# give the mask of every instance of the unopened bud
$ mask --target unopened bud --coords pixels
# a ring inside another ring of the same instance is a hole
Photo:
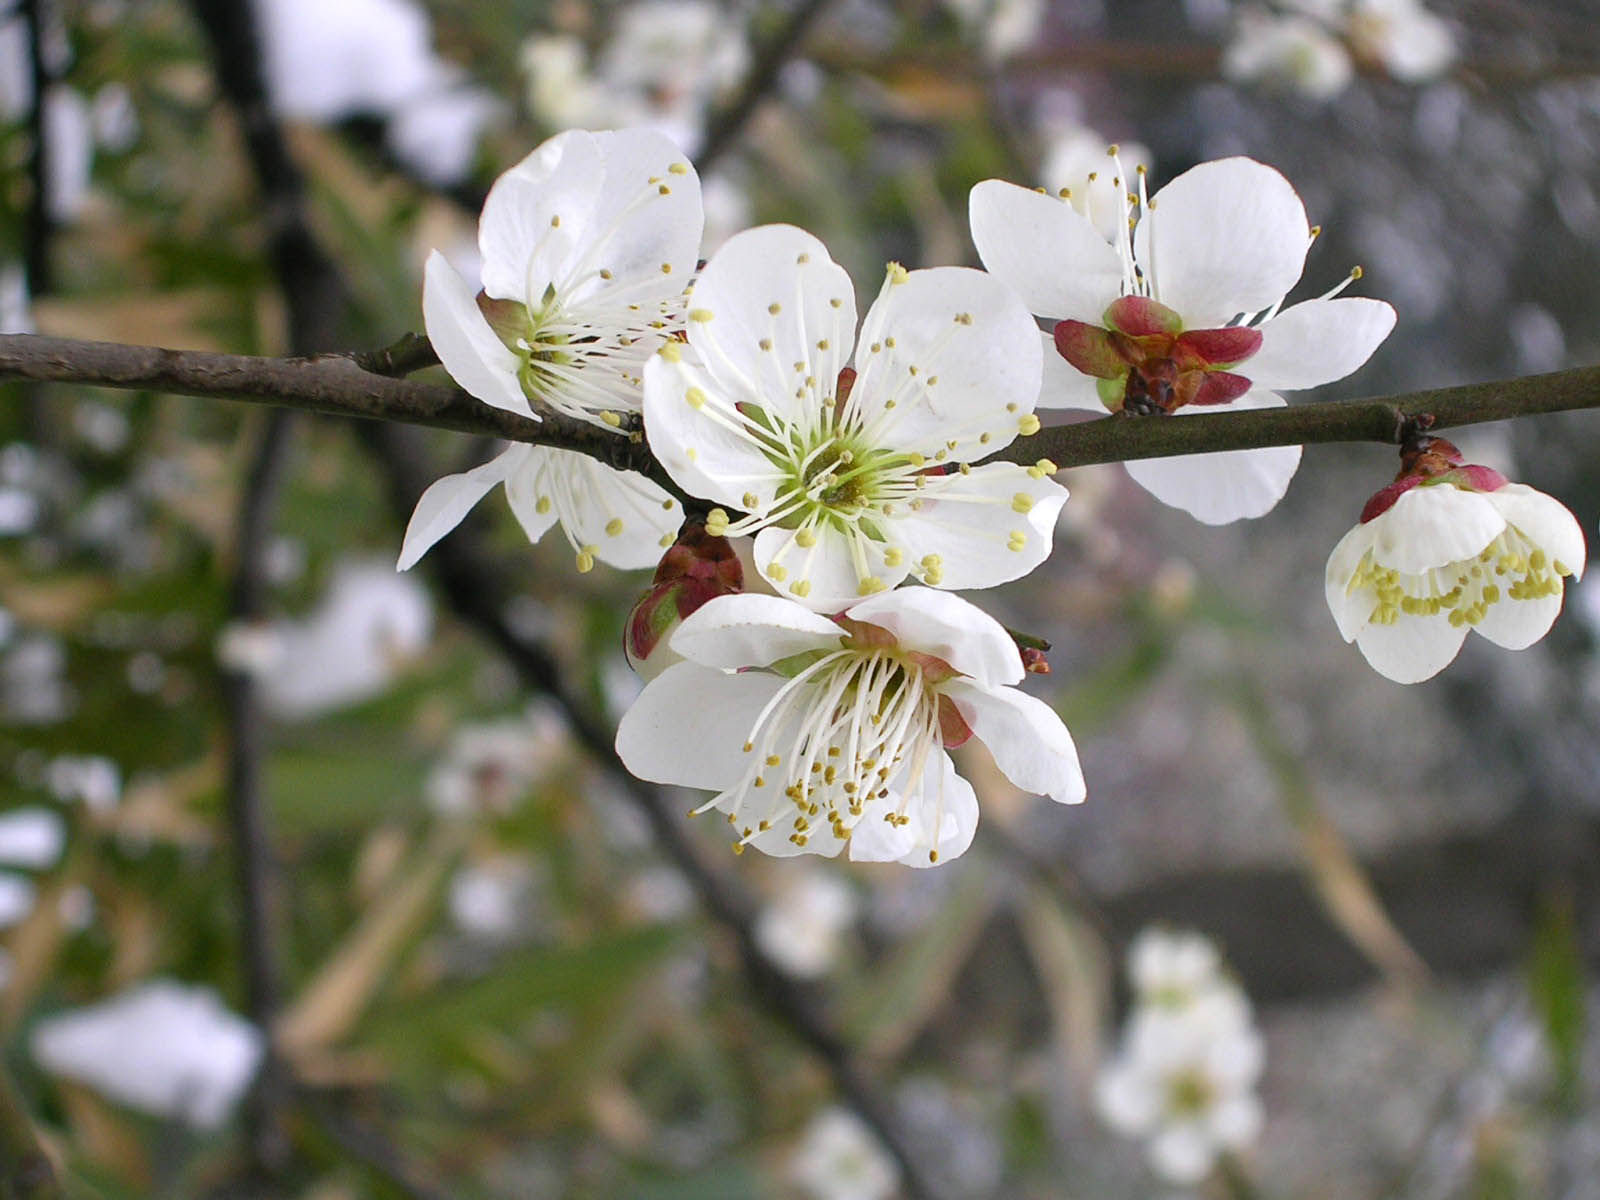
[[[708,533],[704,524],[693,522],[686,524],[677,540],[666,552],[658,565],[651,588],[634,606],[624,631],[625,652],[631,666],[647,682],[682,659],[665,644],[680,622],[712,598],[743,591],[742,567],[728,539]]]

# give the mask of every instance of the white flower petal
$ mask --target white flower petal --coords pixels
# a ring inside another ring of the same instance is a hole
[[[1264,1120],[1261,1102],[1255,1095],[1248,1093],[1227,1098],[1219,1103],[1210,1118],[1212,1136],[1224,1147],[1237,1150],[1247,1149],[1258,1140]]]
[[[1277,170],[1248,158],[1236,157],[1201,163],[1171,181],[1157,193],[1135,231],[1135,256],[1154,280],[1155,299],[1178,311],[1189,329],[1218,327],[1239,313],[1256,313],[1278,303],[1299,279],[1312,238],[1303,205],[1289,182]]]
[[[592,303],[615,293],[619,301],[643,304],[672,300],[688,285],[697,262],[703,222],[700,181],[679,146],[660,133],[644,127],[592,134],[601,158],[603,177],[592,212],[587,215],[572,255],[560,265],[561,275],[555,280],[565,303]]]
[[[1541,639],[1547,634],[1561,611],[1563,599],[1561,594],[1525,600],[1511,599],[1502,592],[1501,599],[1488,607],[1484,617],[1471,628],[1494,644],[1510,650],[1525,649]]]
[[[901,648],[938,658],[985,688],[1017,683],[1025,675],[1017,645],[1001,624],[977,606],[957,596],[927,588],[908,587],[874,596],[850,606],[847,617],[875,625],[892,633]]]
[[[774,497],[773,466],[755,439],[740,430],[741,418],[732,406],[743,397],[726,397],[702,367],[692,348],[684,347],[672,361],[657,354],[645,365],[643,396],[645,430],[652,450],[672,479],[688,493],[739,509],[746,508],[745,493],[755,493],[763,509]],[[689,402],[692,395],[699,406]]]
[[[990,753],[1003,774],[1018,787],[1063,803],[1078,803],[1086,799],[1086,787],[1074,743],[1060,717],[1048,704],[1013,688],[983,688],[962,680],[951,680],[940,689],[955,702],[963,718]]]
[[[894,530],[911,562],[919,563],[928,555],[939,556],[938,587],[959,590],[986,588],[1023,577],[1049,556],[1057,517],[1068,496],[1066,489],[1042,474],[1036,478],[1018,464],[997,462],[971,469],[970,473],[933,478],[919,494],[920,508],[898,510]]]
[[[1467,625],[1453,626],[1442,614],[1429,617],[1401,615],[1393,625],[1369,624],[1357,635],[1356,644],[1370,665],[1381,674],[1395,682],[1409,684],[1423,681],[1435,675],[1453,660],[1466,636]]]
[[[1485,494],[1467,491],[1448,484],[1423,484],[1404,492],[1389,509],[1368,523],[1372,526],[1374,561],[1407,574],[1418,574],[1452,563],[1473,559],[1501,533],[1506,522]]]
[[[537,541],[553,520],[559,520],[572,543],[619,569],[638,569],[655,565],[681,525],[682,513],[677,501],[659,486],[636,472],[615,470],[588,455],[569,450],[529,446],[523,463],[507,480],[508,500],[531,541]]]
[[[483,316],[467,284],[439,251],[433,251],[426,260],[423,299],[424,324],[430,341],[441,362],[456,383],[480,401],[526,416],[535,416],[518,381],[519,359],[495,334]]]
[[[1351,589],[1349,585],[1357,569],[1373,543],[1371,523],[1357,525],[1345,534],[1331,554],[1325,569],[1325,597],[1340,633],[1346,642],[1353,641],[1369,619],[1374,605],[1374,598],[1370,588]]]
[[[1018,292],[1032,313],[1056,320],[1069,318],[1100,325],[1107,307],[1121,292],[1123,273],[1118,252],[1099,233],[1089,219],[1076,212],[1068,202],[996,179],[977,183],[969,197],[969,216],[973,240],[986,269]]]
[[[1218,525],[1266,514],[1281,500],[1300,462],[1301,447],[1290,446],[1127,461],[1125,465],[1132,478],[1164,504],[1184,510],[1204,523]],[[1178,410],[1178,418],[1197,413],[1231,411],[1284,406],[1284,400],[1270,392],[1256,389],[1230,404]]]
[[[1358,297],[1306,301],[1288,308],[1258,327],[1263,339],[1260,349],[1236,369],[1259,386],[1270,389],[1289,390],[1320,386],[1346,377],[1365,363],[1394,327],[1396,316],[1394,309],[1383,301]]]
[[[1159,1081],[1152,1079],[1132,1061],[1120,1058],[1103,1068],[1096,1081],[1095,1094],[1096,1108],[1104,1121],[1117,1132],[1137,1136],[1145,1133],[1155,1126],[1160,1116],[1162,1099]]]
[[[762,672],[731,674],[688,661],[671,666],[647,686],[620,721],[616,739],[617,753],[628,770],[639,778],[664,784],[721,790],[738,784],[749,764],[743,748],[756,715],[786,682],[778,676]]]
[[[876,427],[887,403],[894,402],[893,416],[883,416],[885,437],[897,446],[931,455],[955,442],[949,453],[961,459],[1001,450],[1017,436],[1019,415],[1030,412],[1040,389],[1041,349],[1034,320],[1017,296],[995,277],[968,268],[946,267],[908,272],[900,282],[887,282],[863,321],[855,362],[859,374],[848,405]],[[911,423],[894,421],[894,416],[914,417],[920,413],[934,419],[919,422],[921,437],[910,436]]]
[[[493,460],[467,472],[445,476],[428,487],[419,499],[406,529],[397,566],[398,570],[408,570],[439,540],[454,528],[489,490],[506,479],[508,473],[519,464],[524,447],[513,446]]]
[[[897,860],[908,866],[924,868],[945,863],[963,854],[972,844],[979,818],[979,804],[972,785],[957,773],[953,761],[947,753],[939,752],[929,772],[935,778],[922,780],[920,803],[908,806],[907,813],[912,819],[909,829],[915,833],[912,847]]]
[[[1099,395],[1095,378],[1077,370],[1061,356],[1055,345],[1053,333],[1042,333],[1043,347],[1042,380],[1037,406],[1046,409],[1068,409],[1089,411],[1103,416],[1109,412]]]
[[[829,619],[783,597],[754,594],[716,596],[683,620],[671,637],[670,648],[702,666],[730,669],[764,666],[807,651],[838,649],[843,635],[841,628]]]
[[[763,529],[754,539],[753,554],[759,572],[769,583],[810,608],[820,612],[838,612],[863,598],[863,580],[874,579],[879,583],[873,590],[893,588],[909,574],[911,560],[903,554],[897,567],[885,563],[885,546],[861,535],[842,532],[828,524],[815,529],[815,543],[808,548],[799,544],[796,531],[773,526]]]
[[[729,239],[708,262],[695,285],[689,304],[688,336],[706,368],[730,402],[752,401],[791,420],[805,419],[836,393],[838,371],[850,358],[856,320],[853,287],[846,272],[833,262],[821,240],[793,226],[771,225],[744,231]]]
[[[1512,483],[1484,495],[1504,519],[1545,552],[1552,563],[1560,563],[1569,569],[1575,577],[1581,577],[1586,565],[1586,547],[1582,528],[1571,512],[1553,497],[1525,485]]]
[[[1200,1183],[1214,1166],[1218,1148],[1197,1121],[1187,1120],[1167,1125],[1161,1129],[1149,1143],[1151,1163],[1156,1172],[1171,1183],[1186,1186]]]
[[[580,131],[569,131],[550,138],[496,180],[485,201],[478,229],[484,291],[493,298],[538,304],[546,287],[561,275],[599,200],[605,168],[595,135]]]

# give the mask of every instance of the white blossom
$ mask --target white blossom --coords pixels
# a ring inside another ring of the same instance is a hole
[[[35,1024],[30,1041],[33,1057],[44,1070],[84,1083],[116,1101],[157,1116],[208,1129],[221,1125],[254,1076],[265,1042],[258,1028],[227,1010],[212,990],[153,980],[93,1006],[49,1016]]]
[[[889,1200],[898,1192],[901,1171],[872,1132],[854,1113],[834,1105],[817,1112],[788,1160],[789,1179],[810,1200]]]
[[[1239,84],[1265,81],[1288,87],[1313,100],[1326,101],[1341,93],[1354,78],[1354,69],[1344,44],[1327,27],[1312,19],[1294,15],[1272,15],[1248,11],[1242,14],[1221,62],[1224,77]]]
[[[566,727],[558,715],[546,705],[534,705],[518,717],[463,726],[454,733],[446,752],[427,777],[425,789],[431,808],[442,816],[462,817],[483,814],[505,815],[513,810],[540,777],[552,769],[563,753],[567,740]]]
[[[847,883],[827,870],[813,869],[785,876],[780,891],[760,909],[753,934],[763,953],[788,974],[801,978],[816,978],[826,973],[837,956],[841,936],[853,925],[858,909],[855,895]]]
[[[977,40],[986,58],[992,62],[999,62],[1037,43],[1042,23],[1048,9],[1045,0],[946,0],[946,6],[960,19],[968,34]]]
[[[1092,130],[1077,124],[1047,131],[1040,181],[1046,189],[1068,202],[1075,211],[1093,221],[1102,236],[1109,242],[1118,238],[1123,209],[1120,193],[1123,186],[1119,175],[1108,160],[1106,140]],[[1119,160],[1131,169],[1151,169],[1153,160],[1147,148],[1137,143],[1120,143]]]
[[[670,141],[644,130],[611,133],[568,132],[550,139],[497,180],[486,201],[479,228],[483,289],[477,296],[437,250],[427,260],[423,305],[429,339],[455,381],[483,402],[535,419],[551,409],[613,431],[640,406],[640,371],[681,311],[682,291],[693,270],[703,221],[697,176]],[[672,542],[681,518],[676,500],[640,474],[618,471],[574,451],[518,444],[479,468],[438,480],[421,497],[407,529],[399,566],[409,568],[492,488],[503,483],[513,512],[532,541],[559,521],[584,571],[600,560],[625,569],[647,566]]]
[[[1225,973],[1215,947],[1201,935],[1152,929],[1140,933],[1128,951],[1128,970],[1135,998],[1117,1051],[1096,1080],[1096,1106],[1106,1123],[1122,1134],[1144,1140],[1154,1170],[1170,1183],[1190,1186],[1203,1180],[1223,1152],[1246,1150],[1258,1137],[1263,1115],[1255,1089],[1263,1064],[1263,1046],[1246,997]]]
[[[1419,0],[1353,0],[1347,19],[1348,35],[1357,56],[1377,63],[1402,83],[1422,83],[1442,75],[1455,60],[1457,53],[1455,36],[1449,24],[1423,7]]]
[[[651,447],[667,472],[687,491],[744,513],[713,509],[706,524],[712,535],[755,534],[754,557],[762,577],[812,608],[832,611],[914,576],[934,586],[965,589],[992,586],[1024,575],[1045,559],[1066,490],[1050,480],[1053,463],[966,465],[1039,428],[1032,411],[1041,346],[1032,321],[1011,292],[983,273],[958,267],[907,272],[894,263],[857,336],[852,282],[816,238],[792,226],[764,226],[731,238],[706,266],[690,298],[687,344],[667,342],[645,369],[645,425]]]
[[[36,897],[34,885],[28,878],[10,871],[0,871],[0,929],[8,928],[18,923],[32,911]]]
[[[1395,311],[1382,301],[1334,297],[1344,284],[1321,297],[1278,310],[1299,277],[1314,236],[1295,190],[1275,169],[1242,157],[1198,164],[1145,201],[1144,175],[1137,176],[1139,218],[1132,232],[1108,242],[1097,225],[1098,212],[1083,214],[1061,199],[993,179],[972,190],[970,210],[973,239],[988,270],[1018,291],[1033,312],[1055,323],[1045,361],[1041,406],[1159,414],[1259,409],[1284,405],[1276,390],[1312,387],[1342,378],[1364,363],[1393,326]],[[1159,499],[1214,525],[1263,514],[1280,500],[1299,463],[1300,449],[1292,446],[1131,461],[1129,474]],[[1124,175],[1113,152],[1109,160],[1117,186],[1119,224],[1128,228],[1133,182]]]
[[[1567,578],[1581,576],[1586,562],[1586,544],[1578,522],[1559,501],[1524,485],[1508,483],[1483,467],[1432,478],[1399,482],[1375,496],[1358,524],[1336,545],[1325,570],[1326,597],[1342,637],[1356,644],[1372,667],[1395,682],[1412,683],[1428,679],[1454,659],[1470,630],[1507,649],[1523,649],[1545,636],[1560,611]]]
[[[1050,705],[1015,689],[1025,673],[1018,647],[997,621],[957,596],[913,586],[875,595],[831,620],[781,597],[747,594],[713,598],[683,621],[668,644],[685,659],[653,680],[620,723],[616,745],[624,764],[641,779],[717,791],[703,807],[724,810],[741,847],[748,844],[773,855],[849,853],[851,859],[925,866],[955,857],[968,848],[979,812],[973,788],[956,773],[947,750],[975,736],[986,745],[1003,774],[1019,788],[1072,804],[1084,799],[1085,787],[1072,739]]]

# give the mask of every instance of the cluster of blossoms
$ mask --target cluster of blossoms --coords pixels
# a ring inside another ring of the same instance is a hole
[[[1401,83],[1420,84],[1440,77],[1457,58],[1456,40],[1450,26],[1416,0],[1279,0],[1275,9],[1249,8],[1242,11],[1222,64],[1224,76],[1237,83],[1265,82],[1285,86],[1314,100],[1325,101],[1342,92],[1353,79],[1357,63],[1383,72]]]
[[[1152,1168],[1167,1181],[1180,1186],[1198,1184],[1211,1172],[1221,1154],[1245,1151],[1256,1141],[1262,1122],[1262,1108],[1255,1090],[1263,1065],[1264,1049],[1246,996],[1225,973],[1215,946],[1201,935],[1150,929],[1140,934],[1129,948],[1127,968],[1134,999],[1115,1056],[1101,1069],[1095,1097],[1101,1117],[1116,1131],[1145,1142]]]
[[[698,175],[666,135],[636,130],[556,135],[495,183],[481,217],[482,288],[476,293],[437,252],[427,262],[423,304],[428,333],[446,369],[478,400],[538,420],[551,412],[593,426],[597,440],[645,438],[665,477],[656,481],[571,450],[523,444],[425,491],[407,529],[399,565],[411,566],[498,483],[531,540],[559,523],[582,569],[658,565],[654,583],[627,623],[628,659],[649,683],[621,722],[616,745],[625,765],[645,780],[711,790],[740,847],[928,865],[958,856],[972,840],[979,806],[948,753],[975,736],[1018,788],[1076,804],[1087,792],[1072,739],[1053,709],[1014,686],[1045,665],[1037,649],[952,592],[1018,580],[1045,560],[1066,495],[1052,462],[1017,454],[1013,443],[1039,431],[1038,405],[1141,417],[1283,406],[1279,392],[1340,380],[1363,364],[1395,324],[1383,301],[1338,296],[1359,271],[1322,296],[1283,307],[1316,237],[1295,190],[1274,169],[1242,157],[1200,164],[1149,197],[1142,167],[1130,182],[1114,146],[1101,174],[1051,196],[991,179],[971,192],[972,235],[988,271],[955,267],[909,270],[893,262],[858,327],[855,285],[815,236],[789,225],[764,226],[733,235],[696,271],[704,221]],[[1447,600],[1457,542],[1422,533],[1438,559],[1390,558],[1391,538],[1348,553],[1339,626],[1384,670],[1383,640],[1399,618],[1436,616],[1453,633],[1472,625],[1507,645],[1530,642],[1553,619],[1562,571],[1582,569],[1582,541],[1574,526],[1558,545],[1511,485],[1489,487],[1481,474],[1430,470],[1406,514],[1449,490],[1471,490],[1495,516],[1469,550],[1509,574],[1505,607],[1492,587],[1463,586]],[[1127,469],[1155,497],[1212,524],[1262,515],[1280,500],[1300,460],[1293,446],[1135,461]],[[1429,639],[1393,677],[1425,678],[1447,636]],[[751,537],[752,582],[728,539]]]

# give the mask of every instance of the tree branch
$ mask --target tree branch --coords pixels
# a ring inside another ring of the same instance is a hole
[[[601,427],[554,413],[532,420],[482,403],[455,387],[378,374],[377,369],[413,370],[423,358],[414,342],[363,355],[327,354],[306,358],[266,358],[14,334],[0,336],[0,379],[63,382],[260,402],[328,414],[429,426],[587,453],[615,467],[640,471],[676,492],[642,440],[634,440],[637,419],[622,426],[630,435],[622,438]],[[1113,416],[1048,427],[987,459],[1030,463],[1046,457],[1060,468],[1160,457],[1279,446],[1345,442],[1399,443],[1405,420],[1428,412],[1435,417],[1434,431],[1520,417],[1600,407],[1600,365],[1538,375],[1357,400],[1312,403],[1272,409],[1162,417]]]

